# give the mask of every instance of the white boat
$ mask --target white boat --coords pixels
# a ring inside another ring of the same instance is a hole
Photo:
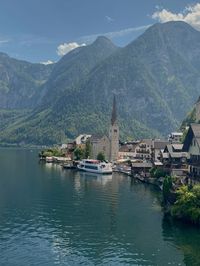
[[[52,163],[53,161],[53,157],[49,157],[51,156],[47,157],[46,158],[46,162],[48,163]]]
[[[77,168],[80,170],[93,173],[104,174],[111,174],[112,172],[112,164],[110,163],[104,162],[98,161],[100,160],[84,159],[78,164]]]

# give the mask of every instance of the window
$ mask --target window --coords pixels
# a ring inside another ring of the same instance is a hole
[[[89,165],[85,165],[85,168],[88,169],[98,170],[98,167],[96,166]]]

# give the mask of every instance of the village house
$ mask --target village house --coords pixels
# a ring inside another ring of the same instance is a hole
[[[169,136],[169,138],[168,139],[170,143],[181,143],[183,135],[183,133],[181,132],[172,132]]]
[[[189,128],[185,138],[183,147],[183,151],[188,153],[188,157],[189,173],[190,177],[196,179],[200,179],[200,124],[191,124]]]
[[[84,145],[85,145],[87,141],[91,138],[91,135],[86,134],[82,134],[78,136],[75,140],[76,145],[78,146],[81,145],[79,146]]]
[[[188,156],[187,152],[183,152],[183,144],[167,144],[163,152],[161,154],[161,159],[164,168],[169,174],[177,176],[185,176],[187,172],[187,156]]]
[[[126,159],[132,160],[136,158],[136,148],[140,142],[141,141],[134,141],[130,142],[122,143],[119,149],[119,154],[118,158],[123,160],[123,159],[127,160]]]
[[[143,139],[137,146],[135,150],[135,158],[137,159],[146,160],[148,160],[146,161],[151,160],[152,156],[152,139]]]
[[[127,142],[123,144],[121,144],[119,151],[119,158],[122,159],[129,159],[133,160],[135,159],[144,160],[148,160],[154,162],[160,162],[161,154],[161,153],[169,142],[167,140],[155,139],[144,139],[141,141],[137,141]]]
[[[164,150],[167,144],[168,145],[169,143],[170,142],[164,139],[154,139],[152,142],[152,160],[155,164],[155,162],[160,162],[161,158],[161,155]]]
[[[132,162],[131,171],[132,176],[134,176],[138,175],[145,178],[146,177],[150,177],[150,170],[153,166],[154,165],[150,162],[144,161],[138,161],[137,163],[137,161],[133,163]]]

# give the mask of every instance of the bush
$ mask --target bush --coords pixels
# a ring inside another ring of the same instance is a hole
[[[84,149],[77,147],[74,151],[74,156],[76,160],[80,160],[84,158],[85,153]]]
[[[167,174],[162,168],[158,168],[154,167],[153,168],[152,167],[150,171],[151,177],[152,177],[157,179],[161,177],[165,177]]]
[[[200,225],[200,185],[195,185],[191,188],[187,187],[189,186],[184,186],[180,187],[177,191],[177,199],[175,203],[172,207],[171,212],[172,216],[177,218],[180,219]]]
[[[99,152],[97,156],[97,160],[104,161],[105,161],[105,156],[103,152]]]

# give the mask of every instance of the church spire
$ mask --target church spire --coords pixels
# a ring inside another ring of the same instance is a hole
[[[113,107],[112,111],[111,124],[114,125],[114,124],[117,120],[117,116],[116,103],[116,98],[114,94],[113,103]]]

